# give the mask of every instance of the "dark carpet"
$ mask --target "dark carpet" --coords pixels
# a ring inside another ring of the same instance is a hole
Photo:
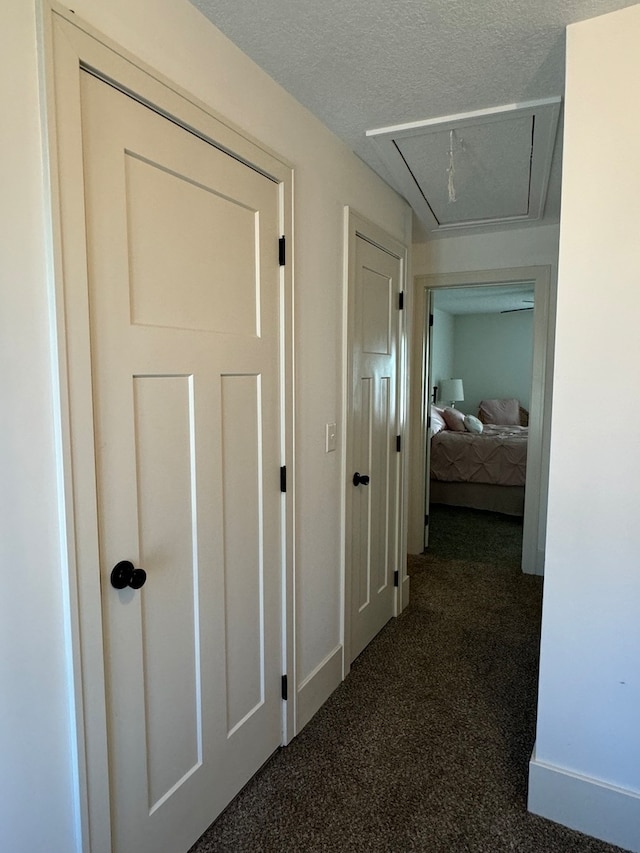
[[[192,849],[192,853],[260,851],[425,851],[436,853],[613,853],[619,849],[531,815],[526,812],[527,766],[534,740],[539,631],[542,579],[521,574],[519,567],[522,527],[518,519],[475,511],[438,508],[432,514],[430,549],[427,555],[410,558],[411,604],[400,618],[390,622],[356,661],[349,676],[291,745],[278,751]]]

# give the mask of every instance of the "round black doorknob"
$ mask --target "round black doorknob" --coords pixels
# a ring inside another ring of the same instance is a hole
[[[354,486],[363,485],[369,485],[370,479],[369,475],[362,475],[357,472],[353,474],[353,482]]]
[[[142,587],[146,580],[146,573],[143,569],[135,568],[131,562],[125,560],[116,564],[111,573],[110,580],[113,587],[120,590],[129,587],[134,589],[138,589]]]
[[[131,580],[129,582],[129,586],[134,589],[139,589],[143,586],[146,581],[146,571],[140,568],[135,568],[133,571]]]

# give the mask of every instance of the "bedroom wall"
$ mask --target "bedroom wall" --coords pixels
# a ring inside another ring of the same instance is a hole
[[[0,313],[3,379],[0,449],[2,456],[2,499],[0,557],[9,575],[0,608],[2,702],[0,706],[0,787],[0,849],[17,853],[45,850],[68,853],[78,849],[72,723],[70,710],[69,643],[65,631],[64,562],[60,549],[52,383],[53,357],[49,325],[45,194],[43,188],[35,2],[4,0],[0,81],[4,128],[1,164],[3,250],[0,254]],[[206,21],[186,0],[77,0],[74,12],[294,164],[295,172],[296,462],[296,523],[298,691],[305,717],[309,717],[337,684],[341,674],[341,453],[324,453],[324,424],[341,421],[342,378],[343,208],[348,204],[405,243],[410,243],[411,219],[407,205],[324,127]]]
[[[640,396],[636,393],[640,363],[640,338],[637,327],[640,310],[640,171],[633,151],[640,133],[640,5],[568,27],[563,190],[557,311],[555,388],[552,419],[547,542],[536,749],[530,775],[530,807],[535,811],[629,849],[640,851],[640,576],[639,566],[640,446],[634,425],[640,421]],[[606,418],[606,430],[579,426],[576,417],[604,386],[607,400],[624,400],[624,417]]]
[[[454,358],[453,375],[463,379],[465,400],[456,404],[456,408],[476,416],[480,400],[488,398],[516,398],[528,410],[531,387],[533,347],[533,310],[501,314],[456,315],[454,319]]]

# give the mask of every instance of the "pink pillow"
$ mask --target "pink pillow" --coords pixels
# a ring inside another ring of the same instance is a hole
[[[465,431],[464,418],[465,416],[463,412],[450,407],[445,407],[443,410],[443,417],[448,428],[453,431]]]
[[[482,400],[480,403],[478,416],[483,423],[501,425],[520,425],[519,400],[512,398],[510,399],[496,399]]]
[[[432,404],[430,411],[430,421],[432,433],[434,435],[447,428],[443,415],[443,410]]]

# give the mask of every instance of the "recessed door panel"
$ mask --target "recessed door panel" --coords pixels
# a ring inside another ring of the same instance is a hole
[[[354,603],[360,613],[370,604],[371,582],[371,560],[370,537],[371,511],[371,491],[367,486],[356,487],[353,496],[353,562],[357,583],[355,587],[356,595]],[[371,470],[371,433],[374,397],[371,377],[363,377],[356,390],[357,406],[357,416],[355,427],[358,440],[358,452],[354,459],[358,473]]]
[[[265,523],[263,502],[261,420],[262,403],[260,376],[222,376],[222,426],[224,525],[224,552],[227,700],[227,730],[230,735],[264,702],[264,584],[263,563],[264,555],[263,532]]]
[[[133,323],[251,335],[258,335],[260,294],[259,283],[259,212],[217,191],[215,187],[198,184],[189,175],[177,174],[158,163],[149,162],[127,150],[125,156],[131,300],[131,314]],[[185,269],[185,259],[189,259],[189,267]]]
[[[379,472],[387,488],[371,490],[374,503],[372,515],[377,521],[371,532],[372,540],[371,551],[372,555],[371,562],[372,585],[378,595],[382,594],[390,585],[390,560],[392,556],[389,551],[389,543],[390,531],[395,520],[389,516],[394,506],[393,494],[391,490],[394,480],[391,462],[391,453],[393,440],[394,414],[394,405],[391,397],[393,384],[390,376],[382,376],[378,378],[373,421],[376,425],[372,454],[373,460],[372,469]]]
[[[390,355],[392,328],[392,308],[393,280],[377,271],[364,267],[362,271],[363,287],[367,297],[362,300],[362,349],[363,353]]]
[[[134,377],[135,442],[140,565],[148,567],[149,582],[140,598],[149,802],[150,811],[202,761],[202,747],[199,657],[200,643],[197,627],[198,600],[197,529],[195,514],[195,456],[193,442],[193,385],[191,377]],[[133,590],[120,593],[133,599]]]

